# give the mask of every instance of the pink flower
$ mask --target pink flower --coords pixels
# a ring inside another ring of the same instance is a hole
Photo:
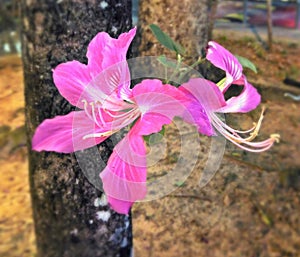
[[[145,197],[146,191],[146,151],[143,139],[143,136],[158,132],[162,129],[162,126],[171,122],[174,116],[181,116],[185,110],[184,103],[187,97],[176,88],[170,85],[163,85],[160,80],[144,80],[132,89],[132,97],[130,100],[138,111],[137,119],[132,128],[122,141],[117,144],[108,162],[107,166],[101,174],[102,182],[103,180],[104,190],[109,197],[109,202],[115,210],[121,213],[127,213],[132,203]]]
[[[206,59],[210,61],[213,65],[225,71],[226,73],[226,80],[224,81],[223,90],[226,91],[229,86],[233,83],[238,80],[242,77],[242,65],[238,62],[237,58],[233,55],[226,49],[224,47],[213,41],[210,41],[208,44]]]
[[[225,79],[220,81],[217,85],[224,94],[232,84],[243,86],[243,90],[239,96],[230,98],[227,102],[226,107],[222,112],[246,112],[250,111],[254,109],[259,105],[260,101],[260,96],[257,91],[247,80],[243,72],[242,65],[238,62],[237,58],[226,49],[224,47],[213,41],[209,41],[208,46],[207,53],[206,57],[212,64],[221,69],[225,71],[226,75]]]
[[[104,190],[113,209],[120,213],[127,214],[133,203],[144,198],[147,192],[146,187],[146,149],[143,136],[159,132],[164,124],[169,124],[175,116],[181,116],[185,111],[185,104],[189,99],[178,89],[170,85],[163,85],[160,80],[144,80],[130,90],[130,77],[126,59],[126,52],[137,30],[133,29],[127,33],[122,33],[118,39],[112,39],[105,33],[99,33],[89,44],[87,53],[88,61],[87,65],[74,61],[61,64],[54,69],[54,81],[60,93],[72,104],[81,109],[62,116],[58,116],[52,119],[47,119],[37,128],[32,141],[33,149],[37,151],[45,150],[66,153],[86,149],[102,142],[114,133],[128,125],[132,125],[128,134],[116,145],[105,169],[100,175],[102,179]]]
[[[40,124],[37,129],[32,140],[32,145],[34,150],[39,151],[45,150],[65,153],[69,153],[91,147],[102,142],[109,137],[112,133],[108,132],[112,125],[114,119],[111,117],[114,113],[109,114],[102,109],[105,108],[120,110],[129,108],[130,104],[120,100],[120,96],[129,91],[130,83],[129,72],[125,62],[128,48],[136,32],[135,28],[126,33],[121,34],[118,39],[113,39],[107,33],[101,32],[96,35],[89,44],[87,51],[88,64],[83,64],[77,61],[72,61],[58,65],[53,72],[53,76],[54,82],[61,95],[80,110],[71,112],[63,116],[58,116],[52,119],[47,119]],[[124,83],[118,92],[116,89],[122,81]],[[102,134],[102,137],[94,137],[89,135]],[[99,120],[106,119],[105,126]],[[129,113],[123,119],[128,120]],[[132,110],[131,116],[135,112],[137,110]],[[117,66],[111,66],[118,63],[121,64]],[[114,123],[114,128],[118,125]]]
[[[186,93],[190,95],[192,104],[195,105],[200,104],[205,107],[205,111],[215,129],[221,133],[224,137],[236,145],[245,150],[255,152],[259,152],[264,151],[268,149],[279,139],[279,135],[275,134],[268,139],[260,142],[251,142],[258,134],[263,118],[263,112],[260,118],[253,128],[246,131],[242,131],[238,130],[232,128],[226,124],[218,117],[217,113],[236,112],[242,112],[246,109],[251,109],[251,103],[249,108],[249,102],[245,101],[244,103],[242,100],[238,106],[234,107],[229,103],[225,101],[224,96],[220,90],[217,85],[210,81],[206,80],[202,78],[194,78],[196,79],[191,79],[186,83],[180,86],[179,89]],[[242,137],[246,134],[250,134],[248,137]]]
[[[217,115],[217,113],[246,112],[253,110],[259,105],[261,97],[257,91],[246,79],[242,72],[242,66],[234,56],[227,50],[217,43],[211,41],[208,45],[208,49],[206,58],[217,67],[224,70],[226,74],[226,78],[216,85],[212,82],[202,78],[191,79],[186,83],[180,86],[180,90],[191,96],[190,105],[194,107],[189,110],[196,116],[197,105],[204,107],[206,115],[208,116],[212,125],[227,139],[241,148],[253,152],[260,152],[269,149],[274,143],[274,142],[279,140],[279,135],[275,134],[268,139],[261,142],[251,142],[257,135],[263,119],[263,112],[254,127],[246,131],[240,131],[232,128],[225,124]],[[224,94],[226,91],[233,83],[244,87],[240,95],[232,97],[225,101]],[[247,137],[242,137],[246,134],[251,134]]]

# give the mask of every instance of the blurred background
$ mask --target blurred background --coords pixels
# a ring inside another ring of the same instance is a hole
[[[271,28],[268,22],[267,1],[218,1],[210,10],[214,26],[212,38],[227,47],[231,52],[249,58],[258,67],[258,75],[246,70],[249,81],[258,88],[268,109],[262,131],[262,139],[275,132],[281,134],[282,140],[269,151],[260,155],[249,154],[228,145],[219,173],[205,192],[207,198],[215,203],[201,199],[188,185],[189,181],[178,185],[178,191],[170,198],[178,200],[169,205],[169,198],[163,199],[164,205],[159,205],[155,202],[136,204],[133,211],[134,237],[136,256],[249,256],[294,256],[300,256],[300,116],[299,112],[300,78],[300,0],[273,0],[271,8]],[[0,5],[0,165],[0,256],[11,257],[23,257],[35,256],[35,241],[28,181],[28,168],[25,129],[23,70],[21,58],[20,28],[21,18],[19,0],[1,0]],[[228,119],[231,124],[245,128],[259,116],[259,110],[242,117],[238,115]],[[138,25],[139,9],[139,0],[133,0],[133,22]],[[272,51],[268,50],[269,39],[274,43]],[[206,217],[212,217],[214,221],[201,223]],[[194,207],[202,204],[203,209]],[[218,195],[212,193],[217,189]],[[271,29],[272,35],[268,38]]]

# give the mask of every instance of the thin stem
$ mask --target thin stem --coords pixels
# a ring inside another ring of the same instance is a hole
[[[166,82],[167,84],[174,79],[172,78],[175,77],[176,74],[179,73],[180,68],[182,61],[181,55],[179,54],[177,54],[177,63],[176,67],[174,71],[171,75],[169,79],[168,78]]]
[[[181,81],[184,77],[185,76],[198,65],[202,63],[202,61],[203,63],[205,59],[203,59],[199,58],[197,61],[187,68],[187,70],[180,75],[179,78],[179,82],[181,82]]]

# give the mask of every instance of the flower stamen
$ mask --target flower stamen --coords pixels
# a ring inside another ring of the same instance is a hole
[[[210,113],[211,120],[213,125],[223,136],[236,145],[241,148],[248,151],[255,152],[261,152],[266,150],[270,148],[275,142],[279,142],[280,136],[279,134],[273,134],[267,139],[263,141],[259,142],[250,142],[258,136],[264,115],[265,108],[263,107],[260,117],[257,123],[254,123],[254,127],[248,130],[244,131],[237,130],[230,127],[226,124],[214,113]],[[250,133],[250,136],[244,138],[239,134],[244,134],[246,133]]]
[[[257,137],[258,134],[261,127],[264,116],[265,108],[263,105],[262,110],[262,111],[259,119],[257,123],[254,123],[254,130],[251,134],[250,132],[250,136],[248,138],[244,139],[249,142],[253,140],[253,139]]]
[[[83,136],[83,138],[84,140],[89,138],[93,138],[102,137],[110,136],[119,130],[110,130],[112,131],[108,131],[100,133],[94,133]]]
[[[90,114],[87,108],[88,104],[87,100],[83,99],[85,100],[80,101],[84,104],[84,110],[86,114],[88,117],[89,118],[92,120],[93,120],[93,118]]]
[[[93,121],[98,125],[96,126],[100,126],[100,125],[96,117],[95,110],[95,103],[93,102],[91,102],[90,105],[92,109],[92,113]]]
[[[90,112],[87,107],[89,103],[85,100],[81,100],[84,104],[84,108],[85,112],[90,119],[95,122],[98,127],[105,131],[98,133],[93,133],[83,136],[83,139],[102,137],[106,137],[110,136],[118,131],[124,127],[132,123],[140,114],[139,109],[135,106],[129,109],[127,108],[116,111],[112,111],[107,109],[102,108],[101,103],[97,101],[95,102],[90,102],[88,106],[92,106]],[[104,119],[103,115],[104,111],[110,118],[108,119]],[[95,115],[98,110],[99,118]]]

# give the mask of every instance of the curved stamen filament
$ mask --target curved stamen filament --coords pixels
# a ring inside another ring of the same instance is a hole
[[[107,97],[103,102],[103,108],[108,109],[110,109],[112,111],[117,111],[121,109],[119,108],[130,108],[133,103],[132,102],[124,101],[120,101],[120,99],[115,95],[111,95],[111,97]]]
[[[96,117],[95,110],[95,106],[94,102],[91,102],[90,105],[92,109],[92,114],[93,120],[99,127],[100,125]]]
[[[112,131],[108,131],[100,133],[86,134],[88,135],[83,136],[83,139],[93,138],[102,137],[110,136],[119,130],[110,130]]]
[[[87,116],[99,126],[100,126],[105,123],[105,120],[103,116],[103,111],[109,115],[111,117],[115,119],[121,118],[128,115],[129,114],[135,112],[136,108],[129,108],[133,105],[126,102],[126,106],[123,106],[123,108],[125,107],[126,109],[120,109],[123,105],[119,105],[112,101],[110,103],[114,104],[114,105],[119,107],[118,111],[113,111],[105,109],[99,101],[93,102],[88,103],[85,99],[81,101],[84,103],[84,110]],[[98,115],[101,123],[99,123],[96,113],[96,111],[98,111]],[[88,104],[91,108],[91,110],[88,109]]]
[[[100,119],[103,123],[98,125],[98,122],[95,123],[105,131],[98,133],[94,133],[88,134],[83,137],[83,139],[93,138],[100,137],[105,137],[110,136],[133,122],[139,115],[140,117],[140,112],[138,108],[134,108],[129,111],[123,110],[125,112],[121,112],[121,114],[117,115],[112,113],[108,110],[106,110],[98,108]],[[102,112],[103,110],[110,116],[114,119],[111,121],[106,121],[103,119]],[[94,119],[95,118],[97,116],[93,115]],[[92,107],[93,108],[93,105],[91,105]],[[91,111],[94,112],[93,110]]]
[[[257,123],[254,123],[255,128],[253,132],[249,134],[251,135],[250,136],[244,140],[249,141],[251,141],[258,135],[264,116],[265,107],[263,107],[260,117]]]
[[[245,150],[253,152],[261,152],[266,150],[270,148],[274,143],[279,141],[280,136],[277,134],[273,134],[266,140],[259,142],[250,142],[258,135],[262,122],[264,116],[263,115],[265,108],[263,108],[261,115],[257,123],[254,124],[254,127],[249,130],[243,131],[236,130],[230,127],[222,121],[221,120],[216,114],[212,113],[210,115],[212,122],[213,126],[226,138],[233,143],[239,147]],[[252,130],[253,132],[249,134],[251,135],[246,138],[241,137],[239,134],[243,134],[251,132]]]
[[[109,110],[106,110],[106,113],[113,118],[120,118],[125,116],[131,113],[137,111],[135,110],[137,109],[133,108],[129,110],[128,109],[120,110],[118,113],[120,112],[121,113],[117,115],[113,113]]]
[[[93,118],[90,114],[87,108],[88,104],[87,100],[83,99],[85,100],[80,101],[84,103],[84,110],[87,116],[92,120],[93,120]]]
[[[256,127],[256,123],[253,124],[255,125],[251,128],[247,130],[240,130],[234,129],[229,126],[226,123],[222,122],[213,112],[213,114],[216,118],[218,120],[221,122],[222,126],[223,127],[229,131],[234,134],[245,134],[249,133],[255,129]]]
[[[104,109],[101,109],[101,106],[97,105],[98,112],[101,123],[104,124],[105,122],[104,118],[103,117],[102,110]]]
[[[133,122],[136,118],[135,116],[134,119],[127,119],[129,120],[125,123],[122,123],[117,125],[110,123],[111,127],[114,127],[114,129],[103,132],[97,133],[88,134],[83,137],[83,139],[92,138],[103,137],[110,136]]]

